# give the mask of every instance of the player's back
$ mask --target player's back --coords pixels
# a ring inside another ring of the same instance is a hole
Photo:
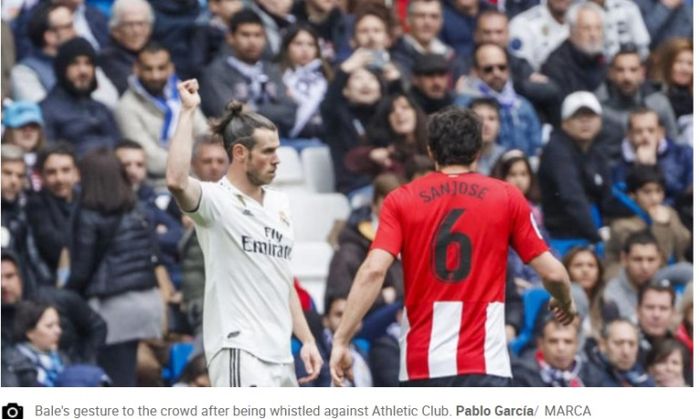
[[[511,376],[505,340],[504,307],[505,282],[508,248],[511,243],[528,260],[547,249],[531,224],[529,207],[521,192],[507,183],[475,173],[448,175],[436,171],[391,193],[384,202],[379,232],[373,247],[400,252],[404,268],[405,293],[404,336],[402,347],[406,354],[402,379],[419,379],[471,373]],[[391,236],[393,231],[400,231],[399,238],[395,235],[393,243],[400,244],[400,249],[392,249],[385,236]]]

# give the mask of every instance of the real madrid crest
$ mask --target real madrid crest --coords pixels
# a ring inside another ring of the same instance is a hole
[[[280,221],[286,225],[288,227],[290,227],[290,223],[288,218],[284,212],[282,211],[279,212]]]

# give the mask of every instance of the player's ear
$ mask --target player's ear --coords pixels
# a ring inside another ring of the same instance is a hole
[[[247,159],[249,151],[243,144],[239,143],[238,144],[234,144],[232,147],[232,153],[231,153],[234,161],[239,161]]]

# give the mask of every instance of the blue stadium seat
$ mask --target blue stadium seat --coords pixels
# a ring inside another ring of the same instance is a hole
[[[524,348],[534,339],[537,317],[543,304],[546,304],[550,297],[549,293],[545,289],[539,288],[533,288],[526,291],[523,296],[523,325],[520,332],[516,338],[512,340],[509,344],[510,349],[515,355],[519,355]]]
[[[171,346],[169,360],[167,364],[163,369],[162,373],[162,377],[165,382],[171,384],[175,383],[180,377],[194,348],[193,342],[181,342],[180,343],[176,343]]]

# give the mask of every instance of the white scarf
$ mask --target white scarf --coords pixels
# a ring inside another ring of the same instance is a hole
[[[290,137],[295,138],[313,117],[318,113],[319,106],[325,95],[328,83],[321,71],[321,62],[318,58],[305,65],[286,70],[282,77],[283,82],[289,90],[291,96],[298,106],[297,109],[295,125],[290,132]]]
[[[264,72],[263,63],[261,60],[254,64],[248,64],[243,62],[232,56],[227,56],[227,63],[246,78],[250,89],[250,95],[248,99],[248,104],[253,106],[264,99],[264,85],[269,81],[269,77]]]

